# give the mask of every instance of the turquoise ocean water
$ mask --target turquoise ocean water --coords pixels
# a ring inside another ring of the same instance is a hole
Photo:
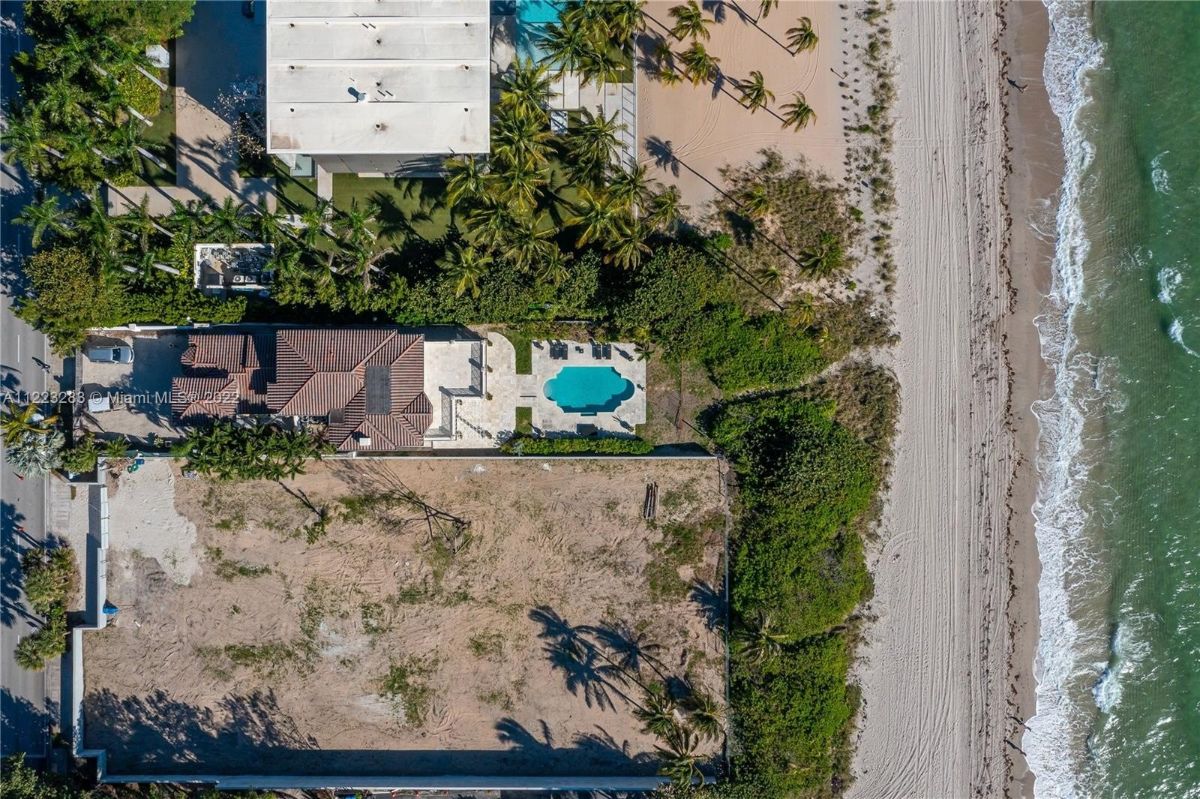
[[[1040,485],[1035,511],[1043,573],[1039,589],[1041,623],[1037,707],[1025,742],[1039,797],[1200,797],[1200,3],[1049,3],[1052,32],[1045,73],[1053,107],[1063,125],[1067,167],[1058,215],[1053,291],[1039,325],[1044,356],[1053,373],[1054,395],[1038,404]]]

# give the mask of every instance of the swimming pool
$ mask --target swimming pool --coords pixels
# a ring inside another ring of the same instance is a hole
[[[562,4],[553,0],[517,0],[515,9],[516,29],[516,48],[519,56],[536,62],[544,59],[547,55],[540,42],[546,25],[558,22]]]
[[[612,367],[564,366],[555,377],[546,382],[544,388],[545,396],[556,403],[564,412],[591,415],[612,411],[634,395],[635,385],[622,376]]]

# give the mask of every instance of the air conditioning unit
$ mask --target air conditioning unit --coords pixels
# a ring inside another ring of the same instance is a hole
[[[234,274],[232,277],[232,283],[236,284],[240,284],[245,282],[245,277],[240,274]]]

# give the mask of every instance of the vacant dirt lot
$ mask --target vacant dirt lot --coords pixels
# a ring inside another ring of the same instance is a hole
[[[187,542],[124,542],[109,553],[109,599],[120,608],[114,627],[86,636],[86,744],[107,749],[115,773],[470,774],[653,774],[655,738],[641,732],[630,701],[641,701],[641,685],[664,681],[678,694],[691,685],[719,699],[723,694],[723,647],[716,621],[724,506],[715,461],[540,462],[442,460],[328,463],[292,481],[221,484],[192,479],[157,480],[155,490],[173,492],[175,513],[195,526]],[[171,568],[145,553],[188,549],[198,565],[184,585],[171,577]],[[113,498],[112,515],[139,512],[121,504],[122,493],[133,495],[140,472],[125,476]],[[658,485],[657,519],[649,524],[641,517],[648,482]],[[163,518],[146,536],[171,536],[192,526]],[[702,750],[715,756],[720,742],[709,739]]]

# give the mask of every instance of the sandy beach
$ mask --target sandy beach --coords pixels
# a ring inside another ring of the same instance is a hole
[[[899,95],[895,111],[898,281],[894,306],[899,341],[892,364],[901,385],[902,405],[891,491],[872,567],[877,589],[867,612],[875,617],[860,653],[863,706],[852,797],[986,797],[1002,795],[1006,780],[1009,633],[1004,614],[1010,597],[1007,499],[1017,457],[1016,438],[1010,419],[1009,367],[1004,354],[1005,317],[1010,304],[1006,241],[1004,100],[999,7],[985,4],[899,3],[892,15]]]
[[[1012,646],[1010,663],[1009,728],[1009,796],[1033,797],[1033,778],[1023,757],[1025,722],[1035,711],[1033,666],[1038,640],[1038,608],[1037,585],[1040,573],[1032,509],[1037,486],[1036,455],[1039,424],[1030,407],[1049,390],[1047,369],[1039,354],[1040,342],[1032,320],[1040,312],[1050,283],[1050,263],[1054,253],[1054,222],[1063,167],[1060,124],[1050,108],[1042,73],[1049,32],[1046,9],[1041,3],[1019,2],[1009,4],[1003,49],[1008,53],[1007,77],[1018,85],[1008,89],[1008,123],[1012,170],[1007,187],[1012,225],[1010,251],[1013,303],[1005,325],[1006,348],[1012,373],[1011,413],[1017,438],[1018,464],[1010,498],[1011,517],[1009,539],[1013,587],[1007,615]]]
[[[836,72],[846,74],[846,33],[851,12],[831,2],[787,0],[765,18],[755,19],[758,2],[737,3],[714,4],[715,19],[706,49],[720,60],[721,77],[714,83],[666,85],[643,76],[638,84],[638,138],[641,143],[641,161],[651,167],[652,177],[679,186],[684,202],[696,213],[717,194],[721,167],[754,161],[762,148],[774,147],[789,160],[801,157],[836,181],[845,178],[844,116]],[[651,0],[646,6],[648,29],[640,44],[644,54],[652,40],[665,37],[677,53],[690,45],[670,38],[672,0]],[[752,114],[738,102],[737,81],[747,79],[751,70],[762,71],[766,87],[776,95],[773,104]],[[782,130],[779,107],[791,101],[794,92],[802,92],[817,114],[816,121],[800,131]],[[794,55],[786,49],[786,33],[803,16],[809,17],[820,39],[815,49]]]

